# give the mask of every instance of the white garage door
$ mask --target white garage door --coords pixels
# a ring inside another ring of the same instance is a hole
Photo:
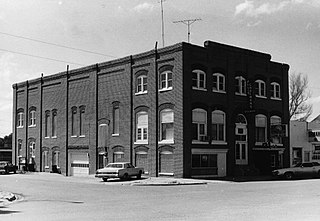
[[[71,170],[71,176],[84,176],[89,174],[89,163],[88,154],[86,153],[72,153],[70,154]]]

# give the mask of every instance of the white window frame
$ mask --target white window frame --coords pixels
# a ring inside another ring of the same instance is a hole
[[[281,89],[280,84],[276,82],[272,82],[271,85],[271,99],[280,100],[281,100]]]
[[[212,143],[227,143],[225,142],[226,140],[226,116],[225,112],[224,112],[220,110],[216,110],[212,112],[212,124],[211,122],[212,128],[215,123],[217,125],[217,132],[216,137],[218,138],[217,140],[213,140],[213,135],[211,139],[212,139]],[[219,125],[221,125],[220,123],[216,123],[213,120],[215,114],[218,114],[223,116],[223,125],[222,123],[223,127],[223,139],[221,140],[219,140],[219,131],[220,133]],[[212,131],[213,133],[213,128]]]
[[[227,92],[225,90],[225,76],[223,74],[219,73],[214,73],[213,76],[214,79],[216,76],[217,81],[215,83],[213,80],[213,87],[212,91],[215,92],[223,93]],[[222,87],[219,86],[221,86],[220,84],[222,81]]]
[[[206,91],[207,90],[206,87],[206,73],[204,71],[196,69],[192,71],[192,89],[198,90],[202,90]],[[193,86],[193,81],[196,80],[197,84],[196,86]],[[193,74],[196,74],[196,79],[193,78]],[[203,77],[203,82],[200,81],[202,75]],[[201,83],[203,83],[203,86],[201,86]]]
[[[165,109],[160,112],[160,142],[158,143],[165,143],[170,144],[174,143],[174,113],[173,109]],[[171,139],[166,139],[164,138],[163,140],[163,134],[164,126],[167,124],[172,124],[172,131],[173,129],[172,134],[173,132],[172,137]],[[165,114],[166,113],[172,113],[172,121],[168,122],[164,122],[163,118],[163,114]]]
[[[236,79],[237,83],[236,87],[238,88],[235,92],[236,95],[246,96],[247,94],[246,83],[246,79],[242,76],[237,76],[236,78],[235,76],[235,81]]]
[[[34,110],[30,110],[29,114],[30,114],[29,118],[30,122],[29,123],[29,127],[36,127],[36,110],[32,109]]]
[[[146,94],[147,92],[147,75],[141,75],[137,77],[136,80],[136,92],[135,94],[137,95],[142,94]],[[140,84],[139,82],[140,80]]]
[[[192,110],[192,124],[196,124],[197,126],[197,138],[196,140],[192,140],[192,143],[207,143],[207,120],[208,122],[207,115],[207,111],[201,108],[197,108]],[[195,121],[194,116],[194,115],[196,112],[205,114],[205,122],[199,122]],[[202,125],[204,128],[204,133],[200,133]],[[193,137],[193,134],[192,135]]]
[[[173,88],[173,72],[168,70],[166,71],[164,71],[160,73],[159,78],[159,83],[160,83],[159,87],[159,91],[163,91],[172,90]],[[169,78],[169,75],[171,75],[171,78]],[[162,79],[162,76],[164,76],[164,79]],[[164,84],[164,85],[162,84],[163,82]]]
[[[264,81],[260,80],[256,80],[255,83],[254,88],[255,86],[254,90],[255,92],[255,96],[261,98],[266,98],[266,83]],[[258,85],[258,93],[256,93],[257,88],[256,88]]]
[[[136,142],[134,143],[141,144],[148,144],[148,113],[145,111],[141,111],[136,114]],[[139,122],[139,117],[142,116],[146,116],[147,119],[146,122],[143,123]],[[139,137],[140,134],[140,139]]]
[[[23,128],[24,126],[24,113],[25,112],[21,111],[17,113],[17,128]]]
[[[265,128],[264,129],[264,141],[257,141],[256,139],[255,143],[256,141],[256,145],[263,145],[261,144],[267,141],[267,117],[265,115],[261,114],[257,114],[255,117],[255,130],[257,130],[257,128]],[[264,119],[264,126],[262,127],[261,125],[257,125],[259,124],[259,119],[263,119],[262,118]]]

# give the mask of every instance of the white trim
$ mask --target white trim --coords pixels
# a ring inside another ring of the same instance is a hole
[[[159,144],[174,144],[174,140],[162,140],[157,143]]]
[[[212,92],[217,93],[226,94],[228,92],[224,91],[219,90],[221,91],[212,89]]]
[[[148,142],[146,139],[146,141],[142,141],[138,140],[140,141],[135,141],[134,144],[146,144],[147,146]]]
[[[207,91],[207,89],[205,88],[192,87],[193,90],[203,91]]]
[[[159,172],[159,175],[168,176],[174,176],[174,173],[163,173]]]
[[[149,93],[146,91],[142,91],[144,92],[136,92],[135,95],[141,95]]]
[[[112,137],[116,137],[120,135],[118,134],[112,134]]]
[[[56,139],[57,137],[58,136],[53,136],[50,138]]]
[[[213,141],[212,139],[211,144],[220,145],[226,145],[229,144],[225,141],[220,141],[222,142],[217,141]]]
[[[271,97],[270,99],[278,101],[282,101],[282,99],[280,98],[275,97]]]
[[[235,91],[235,95],[242,96],[247,96],[247,94],[236,92]]]
[[[260,98],[267,99],[267,97],[266,96],[256,95],[255,96],[256,98]]]
[[[208,144],[209,142],[208,141],[204,142],[205,141],[192,140],[192,144]]]
[[[167,87],[169,88],[165,88],[159,89],[159,92],[163,92],[172,90],[174,88],[172,87]]]
[[[77,135],[73,135],[70,137],[74,138],[79,137]]]
[[[32,128],[36,127],[36,125],[34,124],[35,125],[30,125],[27,127]]]
[[[81,135],[78,137],[83,138],[85,137],[85,135]]]

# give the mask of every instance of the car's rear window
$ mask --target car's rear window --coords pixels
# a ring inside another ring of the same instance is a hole
[[[122,165],[124,164],[110,164],[106,166],[109,168],[122,168]]]

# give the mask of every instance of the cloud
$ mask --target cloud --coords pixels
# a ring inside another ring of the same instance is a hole
[[[284,1],[277,3],[269,3],[269,2],[261,4],[261,5],[257,7],[254,5],[254,1],[245,0],[245,2],[241,3],[240,4],[236,6],[235,14],[236,16],[242,14],[243,14],[249,17],[257,17],[261,15],[268,15],[281,11],[289,4],[290,4],[290,1]],[[298,0],[294,0],[296,1]]]
[[[140,4],[134,7],[133,10],[139,13],[146,12],[148,12],[153,11],[154,7],[155,6],[149,3],[145,2],[145,3]]]

